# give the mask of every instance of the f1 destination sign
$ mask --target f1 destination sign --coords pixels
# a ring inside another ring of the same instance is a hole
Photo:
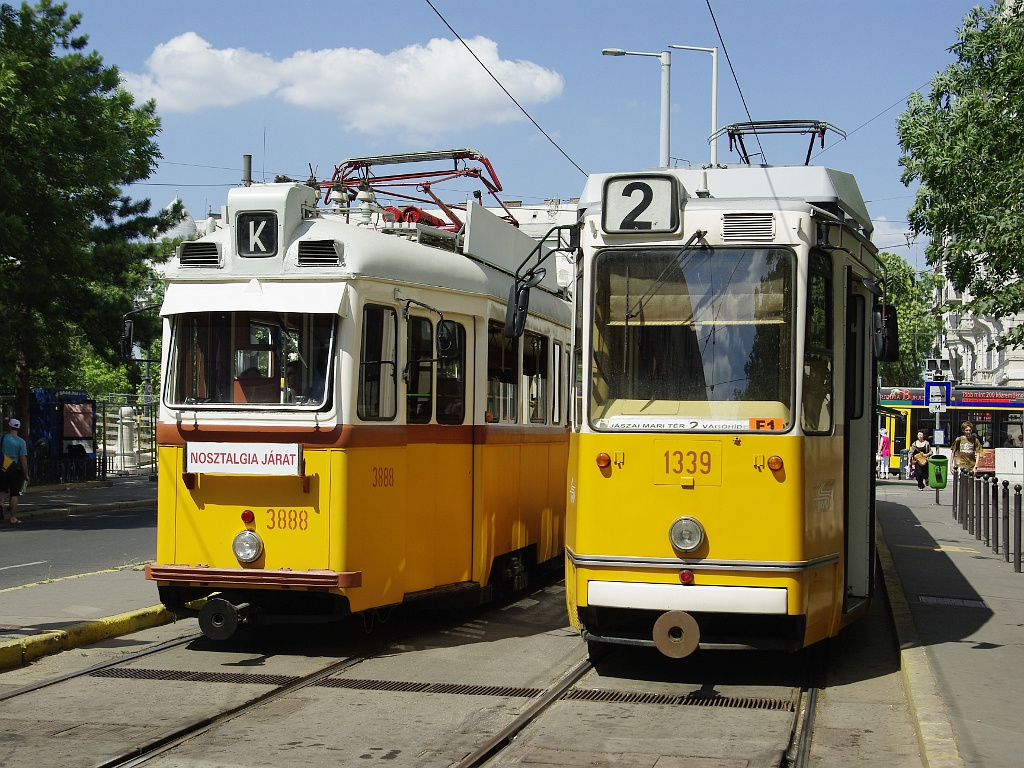
[[[201,442],[185,444],[184,472],[200,474],[258,475],[297,476],[302,474],[302,446],[297,444],[239,443],[214,443]]]

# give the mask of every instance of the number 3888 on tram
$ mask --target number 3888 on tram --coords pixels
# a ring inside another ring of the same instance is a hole
[[[699,648],[797,649],[831,636],[867,609],[873,587],[875,360],[895,358],[897,334],[892,306],[886,306],[883,268],[871,240],[871,221],[853,176],[822,167],[732,165],[590,176],[580,203],[582,231],[575,290],[573,414],[567,499],[566,586],[570,622],[589,642],[655,646],[669,656],[682,657]]]

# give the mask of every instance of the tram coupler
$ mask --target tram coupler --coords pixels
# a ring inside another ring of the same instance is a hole
[[[215,640],[226,640],[233,636],[239,626],[248,622],[251,605],[247,602],[236,605],[223,598],[212,598],[207,600],[199,612],[199,621],[200,629],[206,637]]]
[[[696,620],[690,615],[681,611],[668,611],[660,616],[655,623],[653,630],[653,638],[656,648],[665,655],[672,658],[682,658],[687,656],[697,649],[699,643],[700,631]]]

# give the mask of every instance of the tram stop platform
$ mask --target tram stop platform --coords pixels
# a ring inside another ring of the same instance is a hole
[[[914,481],[879,480],[876,487],[879,559],[900,646],[901,668],[908,699],[916,720],[922,755],[927,766],[1016,766],[1022,764],[1021,750],[1024,745],[1024,573],[1015,573],[1012,565],[952,518],[952,486],[940,491],[937,505],[935,489],[920,491]]]
[[[940,491],[939,505],[934,490],[919,491],[913,481],[879,480],[877,484],[879,587],[887,592],[900,645],[901,675],[915,720],[923,763],[930,768],[1017,766],[1024,741],[1024,574],[1014,572],[1012,566],[952,519],[950,488]],[[140,570],[123,568],[0,590],[0,672],[38,657],[174,620],[158,603],[155,585],[145,580]],[[118,478],[106,483],[30,488],[18,509],[24,525],[0,524],[0,548],[17,547],[17,536],[44,518],[155,505],[157,483],[145,478]]]

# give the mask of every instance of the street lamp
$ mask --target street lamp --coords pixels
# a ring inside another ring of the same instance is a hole
[[[602,50],[602,55],[613,56],[623,56],[628,55],[654,57],[660,59],[661,65],[661,94],[660,117],[660,149],[659,166],[668,168],[669,164],[670,142],[670,79],[671,57],[670,50],[659,53],[626,51],[618,48],[607,48]]]
[[[703,47],[676,45],[670,45],[667,47],[682,50],[698,51],[711,53],[712,57],[711,113],[711,156],[711,165],[716,166],[718,157],[716,133],[718,129],[717,120],[718,105],[717,101],[718,83],[718,47]]]

